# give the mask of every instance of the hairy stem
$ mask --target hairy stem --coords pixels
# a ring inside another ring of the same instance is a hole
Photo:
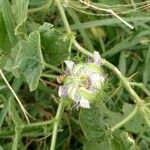
[[[112,132],[119,128],[126,123],[131,119],[133,118],[133,117],[136,113],[138,109],[138,105],[136,105],[133,111],[124,119],[116,125],[110,129]]]
[[[103,63],[106,67],[114,72],[122,82],[123,84],[123,85],[130,94],[132,97],[133,101],[139,105],[142,105],[143,104],[141,99],[140,98],[133,89],[130,85],[129,80],[128,82],[128,78],[127,80],[116,67],[104,59],[103,59],[102,63],[103,61]]]
[[[42,74],[41,76],[44,77],[53,79],[57,79],[58,76],[56,75],[43,73]]]
[[[20,124],[22,125],[18,126],[24,130],[22,132],[24,136],[28,136],[28,133],[29,135],[31,131],[35,131],[41,128],[43,128],[43,126],[48,126],[53,124],[54,122],[54,120],[50,119],[52,120],[46,121],[38,122],[30,124]],[[14,129],[10,129],[10,127],[8,128],[3,128],[3,131],[0,132],[0,138],[10,137],[15,135],[15,130]]]
[[[50,150],[55,150],[55,147],[57,135],[58,128],[61,117],[61,115],[63,111],[63,101],[61,98],[59,104],[57,111],[55,119],[54,124],[52,135],[51,146],[50,145]]]
[[[149,97],[150,97],[150,93],[148,89],[145,89],[147,88],[143,85],[145,84],[140,83],[130,82],[130,85],[136,86],[140,88],[142,90],[144,90],[142,91],[146,93],[145,94]]]
[[[69,33],[73,32],[71,30],[68,22],[63,8],[61,2],[61,0],[55,0],[55,2],[60,12],[63,22],[65,26],[66,31]]]
[[[49,68],[59,73],[63,73],[63,71],[61,69],[57,68],[50,64],[46,63],[45,62],[45,67]]]

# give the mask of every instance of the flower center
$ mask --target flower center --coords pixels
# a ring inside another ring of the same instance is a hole
[[[84,75],[83,74],[80,78],[81,83],[81,87],[86,87],[84,88],[88,89],[90,85],[90,81],[88,76]]]

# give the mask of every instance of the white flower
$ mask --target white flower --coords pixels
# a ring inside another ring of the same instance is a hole
[[[59,89],[58,93],[59,97],[67,97],[71,99],[76,103],[77,107],[82,106],[80,107],[86,108],[90,108],[90,104],[100,90],[102,86],[102,85],[105,81],[105,78],[103,73],[100,67],[101,63],[101,58],[98,52],[94,52],[93,58],[94,59],[87,63],[80,63],[76,65],[73,61],[66,60],[65,63],[67,67],[66,72],[69,74],[66,74],[66,79],[65,77],[64,85],[59,87]]]

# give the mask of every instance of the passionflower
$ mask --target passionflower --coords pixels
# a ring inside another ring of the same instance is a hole
[[[66,72],[64,83],[64,85],[59,87],[59,89],[58,93],[59,97],[66,97],[71,99],[75,102],[75,106],[80,107],[78,106],[85,108],[90,108],[90,103],[95,99],[97,94],[99,93],[101,89],[103,84],[104,84],[105,80],[104,74],[101,68],[101,58],[98,52],[94,51],[93,59],[92,57],[88,62],[89,63],[80,63],[76,64],[72,61],[68,60],[64,61],[67,67]]]

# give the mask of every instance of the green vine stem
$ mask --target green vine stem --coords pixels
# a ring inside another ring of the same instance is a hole
[[[145,92],[145,95],[146,93],[148,97],[150,97],[150,93],[146,88],[143,83],[140,83],[130,82],[130,85],[136,86]]]
[[[126,123],[131,119],[132,119],[132,118],[136,113],[138,109],[138,105],[136,105],[132,112],[124,119],[116,125],[110,129],[112,132],[119,128]]]
[[[66,17],[63,7],[61,3],[61,0],[55,0],[55,2],[60,12],[60,14],[62,18],[65,28],[68,33],[71,33],[72,32],[70,28],[70,26]]]
[[[45,67],[53,70],[59,73],[63,73],[63,71],[61,69],[57,68],[50,64],[46,63],[44,65]]]
[[[55,150],[56,141],[58,128],[61,117],[61,115],[63,111],[63,99],[60,99],[60,100],[57,111],[56,116],[54,121],[54,125],[52,134],[52,138],[51,143],[50,150]]]
[[[58,75],[48,74],[44,73],[43,72],[41,76],[44,77],[53,79],[57,79]]]
[[[139,105],[143,105],[143,102],[133,89],[130,85],[129,80],[128,82],[128,78],[127,80],[116,67],[104,59],[102,60],[103,64],[104,65],[109,69],[113,71],[118,77],[121,81],[122,81],[123,85],[130,94],[132,97],[133,101]]]
[[[43,129],[43,126],[48,126],[53,124],[54,122],[54,121],[52,118],[51,120],[39,122],[30,124],[22,124],[18,127],[22,128],[22,132],[24,135],[28,135],[28,133],[31,133],[29,132],[34,131],[40,129],[40,128]],[[5,129],[5,127],[0,133],[0,138],[5,137],[11,137],[15,135],[15,133],[14,129],[10,129],[10,127],[8,128]]]

